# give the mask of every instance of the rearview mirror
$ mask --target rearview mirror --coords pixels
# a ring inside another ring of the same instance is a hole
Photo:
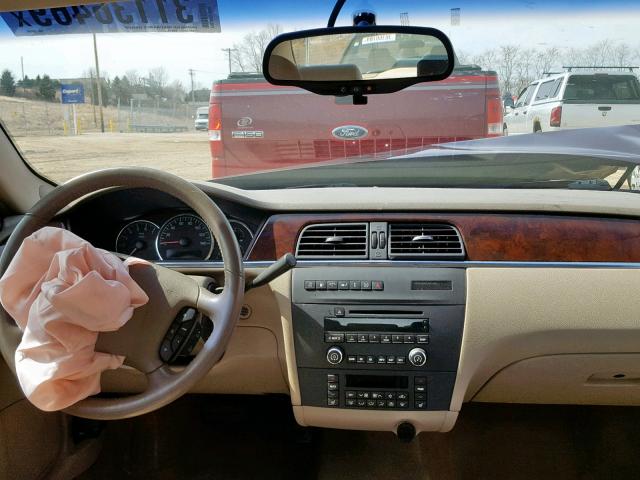
[[[453,47],[446,35],[438,30],[430,28],[395,26],[368,26],[364,27],[341,27],[317,29],[283,34],[272,40],[265,50],[263,62],[263,74],[271,84],[297,86],[318,94],[342,96],[353,95],[355,101],[365,95],[395,92],[416,83],[443,80],[451,74],[454,66]]]

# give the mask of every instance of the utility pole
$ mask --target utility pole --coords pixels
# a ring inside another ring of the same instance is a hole
[[[408,26],[410,25],[409,20],[409,16],[408,12],[403,12],[401,13],[400,14],[400,20],[401,26]]]
[[[24,63],[23,56],[21,56],[21,72],[22,78],[23,96],[27,97],[26,96],[25,77],[24,72]]]
[[[188,70],[191,81],[191,97],[192,103],[195,103],[194,81],[195,74],[195,70],[194,69],[190,69]]]
[[[238,49],[230,48],[225,48],[221,49],[221,50],[226,52],[228,56],[228,62],[229,74],[231,74],[232,69],[232,65],[231,56],[232,52],[238,51],[236,50]]]
[[[96,35],[94,32],[93,35],[94,53],[95,59],[96,77],[97,83],[97,88],[99,107],[100,118],[101,128],[101,132],[104,133],[105,131],[103,109],[103,104],[101,82],[97,45]]]

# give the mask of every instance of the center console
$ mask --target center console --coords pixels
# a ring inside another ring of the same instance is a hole
[[[458,365],[464,320],[465,288],[465,269],[448,268],[393,267],[383,268],[364,267],[311,267],[294,269],[292,280],[293,309],[292,313],[294,344],[302,406],[342,409],[393,411],[445,411],[449,409]]]

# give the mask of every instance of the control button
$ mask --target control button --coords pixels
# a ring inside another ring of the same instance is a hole
[[[335,407],[338,406],[338,399],[336,398],[328,398],[327,403],[327,405],[331,407]]]
[[[346,342],[349,343],[356,343],[357,341],[357,335],[352,333],[347,333],[346,336]]]
[[[358,333],[357,338],[358,343],[368,343],[369,339],[368,335],[366,334],[359,334]]]
[[[361,283],[360,281],[352,280],[354,281],[350,281],[350,290],[354,290],[358,291],[361,290]]]
[[[408,393],[404,392],[397,392],[396,396],[397,400],[408,400]]]
[[[398,401],[397,404],[398,408],[408,408],[408,401]]]
[[[374,400],[367,400],[366,403],[367,407],[370,408],[375,408],[376,404],[376,401]]]
[[[184,336],[177,334],[173,339],[171,343],[171,349],[175,352],[176,352],[180,349],[181,345],[184,340]]]
[[[360,399],[358,399],[357,402],[356,401],[358,407],[365,407],[366,405],[366,400]]]
[[[330,280],[328,281],[327,282],[327,290],[337,290],[338,288],[338,282],[336,281]]]
[[[393,336],[392,334],[392,342],[395,343],[403,343],[404,337],[403,339],[403,335],[394,334]]]
[[[387,364],[395,364],[395,356],[387,356]]]
[[[366,363],[369,364],[374,364],[376,361],[375,357],[372,355],[368,355],[366,358]]]
[[[380,341],[380,335],[378,334],[369,334],[369,343],[379,343]]]
[[[417,335],[417,343],[422,344],[428,344],[429,342],[429,335]]]
[[[316,289],[319,290],[326,290],[327,288],[327,282],[322,280],[318,280],[320,281],[316,281]]]
[[[356,356],[354,355],[348,355],[347,358],[347,362],[350,363],[356,363]]]
[[[372,289],[375,291],[383,291],[384,289],[384,282],[382,281],[373,281],[372,284]]]
[[[314,291],[316,288],[316,282],[312,280],[305,280],[304,283],[304,289],[308,291]]]
[[[343,280],[345,281],[338,281],[338,289],[341,290],[349,290],[349,281]]]
[[[160,355],[161,359],[165,362],[168,362],[171,358],[173,354],[173,352],[171,348],[171,343],[167,340],[162,343],[160,350]]]
[[[327,352],[326,356],[327,360],[330,364],[336,365],[341,363],[343,359],[343,352],[341,348],[337,347],[331,347]]]
[[[426,392],[426,385],[415,385],[414,389],[416,393],[417,392]]]
[[[426,393],[415,393],[414,396],[414,400],[426,400]]]
[[[338,376],[337,374],[327,374],[327,381],[330,382],[338,382],[339,377]]]
[[[427,383],[427,378],[425,377],[415,377],[414,380],[414,385],[426,385]]]
[[[364,281],[361,281],[361,289],[363,290],[367,290],[367,291],[372,289],[372,286],[371,281],[366,280],[362,280]]]
[[[408,357],[409,361],[413,366],[420,367],[425,365],[427,360],[427,355],[425,351],[421,348],[414,348],[409,352]]]
[[[391,343],[391,337],[393,336],[386,334],[381,334],[380,337],[380,342],[383,343]]]
[[[343,307],[335,307],[334,310],[334,316],[339,317],[344,317],[345,315],[345,308]]]
[[[404,335],[403,339],[404,343],[410,344],[415,343],[416,337],[415,339],[415,335]]]
[[[377,363],[380,364],[385,364],[386,362],[386,357],[383,355],[381,355],[377,357]]]
[[[325,342],[328,343],[340,343],[344,342],[344,334],[342,333],[325,333]]]
[[[328,396],[328,398],[338,398],[339,394],[340,393],[336,390],[328,390],[327,394]]]
[[[396,393],[394,392],[385,392],[385,398],[388,400],[395,400],[396,398]]]
[[[358,391],[357,393],[356,391],[356,397],[359,399],[364,398],[364,394],[367,392]]]
[[[427,402],[423,400],[419,401],[414,402],[415,408],[420,409],[426,409],[427,407]]]
[[[396,406],[396,401],[394,400],[387,400],[386,405],[389,408],[395,408]]]
[[[336,391],[340,388],[339,387],[337,383],[328,383],[327,386],[328,391]]]
[[[354,391],[349,391],[345,392],[345,398],[348,399],[355,399],[356,397],[356,392]]]
[[[378,408],[384,408],[386,405],[386,401],[384,400],[377,400],[377,402],[376,404]]]
[[[377,400],[382,398],[382,393],[378,392],[372,392],[371,397],[373,399]]]
[[[188,322],[195,319],[196,314],[196,310],[192,308],[187,308],[182,315],[182,318],[179,320],[183,323]]]
[[[370,399],[371,397],[371,393],[369,392],[361,392],[362,394],[362,398],[366,399]]]
[[[386,233],[384,232],[380,232],[379,235],[379,248],[381,249],[385,249],[386,247]]]
[[[354,399],[349,399],[345,401],[345,405],[348,407],[354,407],[356,404],[356,400]]]
[[[377,249],[378,247],[378,232],[372,232],[371,235],[371,249]]]
[[[357,358],[357,363],[362,364],[366,363],[365,362],[365,356],[363,355],[358,355]]]
[[[399,365],[403,365],[407,362],[406,361],[405,357],[401,356],[397,356],[399,357],[396,357],[396,364]]]

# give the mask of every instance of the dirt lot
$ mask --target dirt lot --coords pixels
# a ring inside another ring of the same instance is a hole
[[[15,140],[27,159],[36,169],[57,182],[62,182],[80,174],[106,167],[123,166],[145,166],[158,168],[190,179],[207,180],[211,178],[211,166],[207,132],[189,132],[168,134],[118,133],[89,133],[76,136],[40,136],[16,137]]]

